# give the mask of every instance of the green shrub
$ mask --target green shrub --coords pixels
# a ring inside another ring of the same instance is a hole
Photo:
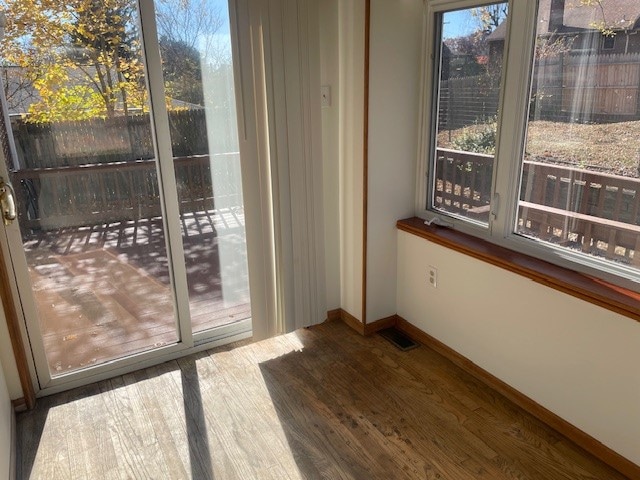
[[[497,123],[495,119],[491,119],[483,123],[476,123],[476,125],[470,126],[462,129],[461,133],[452,140],[455,149],[474,153],[495,154],[496,133]]]

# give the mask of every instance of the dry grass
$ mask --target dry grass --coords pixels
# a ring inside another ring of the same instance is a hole
[[[579,167],[594,169],[620,175],[638,177],[640,166],[640,121],[625,122],[606,124],[577,124],[543,121],[534,121],[529,123],[526,150],[527,157],[531,159],[575,165]],[[439,146],[452,149],[453,143],[449,141],[449,132],[445,131],[439,134]],[[467,130],[477,128],[473,126],[451,131],[451,141]]]

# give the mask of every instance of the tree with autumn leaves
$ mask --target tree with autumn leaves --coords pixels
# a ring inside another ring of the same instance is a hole
[[[107,118],[145,110],[148,101],[137,24],[137,5],[135,0],[0,0],[0,8],[6,13],[7,25],[2,45],[2,63],[6,97],[18,104],[23,97],[29,97],[26,121],[35,122],[75,121],[98,117]],[[206,61],[210,70],[230,64],[228,53],[213,41],[223,22],[222,14],[212,0],[158,0],[156,5],[160,48],[163,61],[169,108],[172,98],[202,106],[201,59]]]
[[[114,117],[117,113],[128,114],[131,109],[142,109],[146,103],[143,67],[140,56],[140,46],[135,33],[135,3],[128,0],[104,0],[97,2],[90,0],[5,0],[3,6],[7,16],[7,25],[2,49],[5,65],[17,66],[39,94],[39,100],[30,104],[28,120],[34,122],[45,122],[65,120],[80,120],[97,117]]]

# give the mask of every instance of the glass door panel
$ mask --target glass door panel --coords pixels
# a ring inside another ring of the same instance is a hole
[[[13,142],[7,165],[16,192],[21,235],[48,368],[53,377],[97,365],[179,341],[167,251],[156,158],[152,137],[135,0],[48,2],[39,15],[29,9],[20,9],[21,0],[13,0],[5,5],[8,20],[3,56],[3,78]]]
[[[192,326],[195,333],[245,320],[251,317],[238,139],[234,95],[228,3],[217,0],[163,0],[156,3],[156,17],[176,178]]]

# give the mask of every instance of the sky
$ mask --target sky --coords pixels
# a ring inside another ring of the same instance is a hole
[[[443,37],[444,39],[464,36],[476,32],[481,22],[471,14],[472,9],[468,9],[445,12],[443,18]]]
[[[446,12],[443,17],[443,37],[444,39],[464,36],[472,33],[477,30],[478,24],[477,19],[472,16],[470,9]]]
[[[220,13],[224,18],[224,22],[222,27],[218,33],[223,34],[229,35],[230,31],[229,30],[229,13],[228,0],[211,0],[214,7],[215,8],[219,9]]]
[[[204,9],[210,10],[219,15],[222,22],[221,28],[216,33],[229,35],[229,9],[228,0],[156,0],[155,5],[156,11],[169,12],[180,9],[180,5],[190,5],[189,10],[194,12],[195,16]]]
[[[167,18],[172,18],[172,13],[177,12],[178,20],[170,24],[177,34],[176,38],[190,42],[196,37],[198,42],[196,46],[202,55],[212,51],[216,62],[221,58],[231,58],[230,24],[228,0],[155,0],[156,12],[160,12]],[[197,16],[204,12],[213,12],[213,16],[220,20],[220,26],[213,34],[190,26],[198,24]],[[188,14],[184,14],[184,6],[186,6]],[[195,32],[199,32],[197,37],[193,36]]]

